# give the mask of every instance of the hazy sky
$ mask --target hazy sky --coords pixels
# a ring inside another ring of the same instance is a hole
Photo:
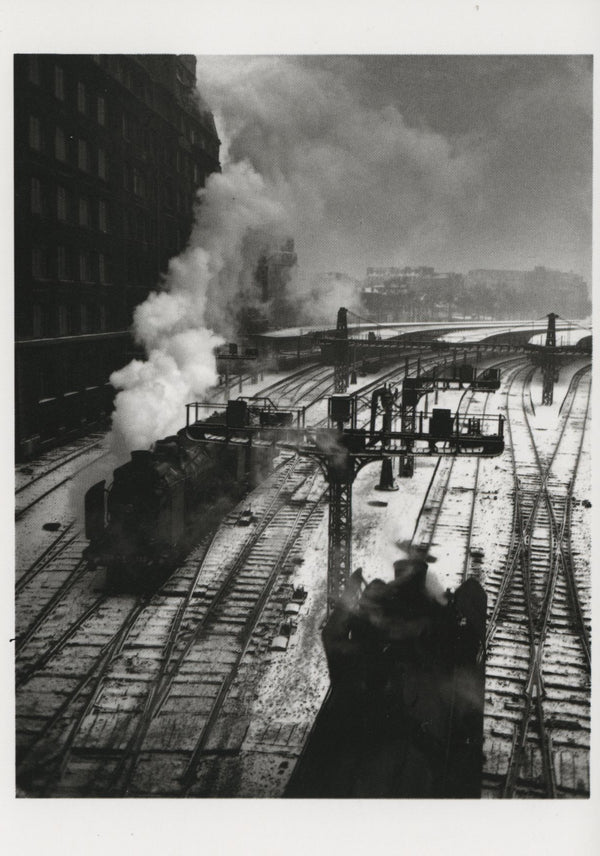
[[[198,57],[199,90],[215,113],[232,162],[246,160],[264,180],[266,191],[284,205],[297,243],[300,264],[307,269],[340,270],[362,277],[368,264],[430,264],[441,270],[465,271],[477,267],[529,268],[539,264],[580,273],[591,282],[592,59],[567,56],[411,56]]]

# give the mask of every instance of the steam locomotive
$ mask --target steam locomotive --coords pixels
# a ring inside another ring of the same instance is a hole
[[[231,509],[272,467],[277,450],[272,438],[253,443],[243,442],[258,411],[246,400],[229,401],[226,412],[217,412],[193,425],[194,438],[188,428],[155,443],[154,449],[133,451],[129,462],[115,469],[110,487],[102,480],[89,489],[85,497],[85,531],[90,543],[84,554],[90,565],[106,567],[108,588],[115,592],[152,592],[168,577],[201,536],[214,528]],[[292,414],[271,409],[260,414],[261,424],[275,427],[290,424]]]
[[[486,623],[486,595],[479,583],[472,578],[441,598],[428,592],[426,561],[412,558],[395,563],[395,578],[390,584],[377,579],[365,586],[356,571],[323,629],[323,640],[332,685],[287,787],[286,797],[479,798],[481,786],[485,670],[483,651]]]

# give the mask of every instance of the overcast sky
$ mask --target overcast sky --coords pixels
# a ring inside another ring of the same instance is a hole
[[[215,114],[231,161],[247,160],[264,179],[267,191],[284,202],[297,243],[300,263],[307,269],[340,270],[362,278],[368,265],[434,265],[437,269],[464,271],[478,267],[530,268],[537,264],[580,273],[591,282],[592,59],[568,56],[375,56],[198,57],[198,87]]]

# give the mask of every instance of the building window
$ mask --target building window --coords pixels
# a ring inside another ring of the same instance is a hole
[[[98,203],[98,227],[101,232],[108,232],[108,207],[106,203],[103,199],[100,199]]]
[[[38,85],[40,84],[40,70],[39,57],[34,55],[30,55],[28,59],[28,78],[30,83]]]
[[[86,304],[81,304],[80,309],[80,327],[82,333],[88,333],[88,308]]]
[[[89,256],[86,252],[81,252],[79,256],[79,265],[80,281],[85,282],[91,282],[91,273]]]
[[[99,282],[105,284],[109,282],[106,256],[102,253],[98,253],[98,260]]]
[[[79,226],[89,226],[89,203],[88,199],[84,198],[79,198]]]
[[[72,304],[68,310],[68,332],[72,335],[80,332],[79,322],[80,318],[79,308],[76,304]],[[68,362],[68,385],[72,390],[77,388],[77,384],[74,379],[76,378],[78,371],[78,363],[74,362]]]
[[[78,144],[78,168],[84,171],[88,171],[89,167],[89,149],[87,141],[79,139]]]
[[[61,128],[57,127],[55,134],[55,155],[58,160],[65,162],[67,158],[66,157],[66,144],[64,132]]]
[[[96,332],[99,328],[99,310],[97,304],[93,304],[89,306],[87,311],[88,315],[88,327],[91,332]]]
[[[41,150],[41,130],[39,117],[31,116],[29,118],[29,144],[32,149],[39,151]]]
[[[44,250],[40,247],[34,247],[32,250],[32,276],[35,278],[44,278],[46,273],[45,264],[45,257]]]
[[[56,387],[54,363],[49,362],[39,366],[39,390],[40,400],[46,399],[54,396]]]
[[[78,82],[77,87],[77,103],[78,111],[84,115],[87,111],[87,97],[85,85],[81,82]]]
[[[66,248],[63,246],[57,246],[57,275],[60,280],[67,280],[68,276],[67,269],[67,259]]]
[[[100,305],[100,329],[102,332],[106,330],[107,326],[107,313],[105,305]]]
[[[97,103],[97,120],[100,125],[104,126],[106,123],[106,102],[104,96],[99,96]]]
[[[140,171],[134,168],[133,173],[133,188],[134,194],[138,196],[143,197],[145,193],[145,184],[144,179]]]
[[[64,70],[59,66],[54,66],[54,92],[57,99],[64,100],[65,96],[64,75]]]
[[[125,140],[130,141],[130,122],[127,114],[123,113],[122,118],[122,135]]]
[[[39,338],[43,337],[45,332],[44,315],[45,315],[43,307],[39,304],[33,304],[32,321],[32,333],[34,338]]]
[[[194,182],[196,185],[200,183],[200,172],[199,168],[197,164],[194,164],[193,169],[193,178]]]
[[[69,331],[69,317],[68,312],[66,306],[61,304],[58,308],[58,319],[59,335],[67,335]]]
[[[31,177],[31,212],[37,214],[42,214],[42,200],[41,183],[39,179],[35,177]]]
[[[63,222],[67,220],[67,198],[66,191],[64,187],[59,186],[57,189],[57,216],[59,220]]]
[[[143,242],[146,240],[145,219],[144,215],[140,210],[137,214],[136,223],[136,237],[138,241]]]
[[[106,180],[107,175],[106,160],[106,154],[103,148],[98,148],[98,175],[101,179]]]

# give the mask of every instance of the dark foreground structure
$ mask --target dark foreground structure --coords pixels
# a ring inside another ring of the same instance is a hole
[[[485,670],[483,652],[486,618],[486,595],[477,581],[469,579],[443,602],[428,593],[425,561],[406,560],[395,563],[396,579],[388,585],[377,579],[363,589],[357,572],[324,627],[323,636],[332,686],[288,787],[286,797],[480,798]]]

